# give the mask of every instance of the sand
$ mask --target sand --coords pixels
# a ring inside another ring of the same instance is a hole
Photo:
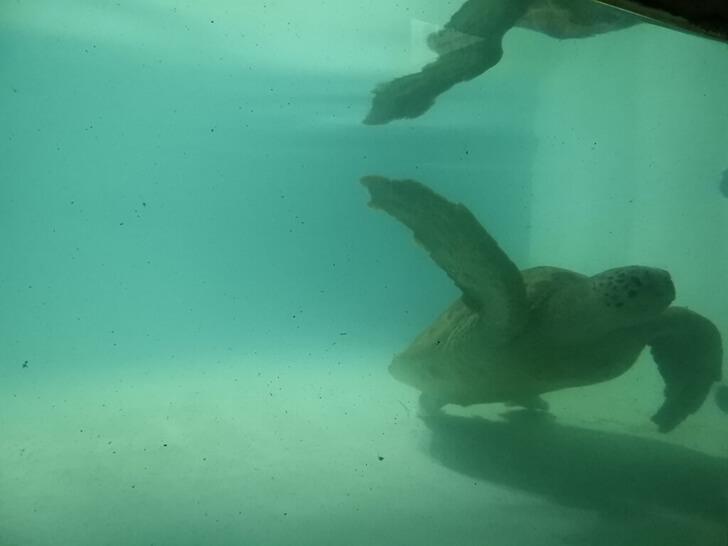
[[[727,464],[720,456],[722,438],[707,446],[713,415],[695,417],[693,433],[670,438],[651,432],[649,424],[628,424],[620,413],[593,403],[595,397],[619,396],[618,385],[548,397],[559,420],[539,419],[516,412],[503,419],[504,407],[449,409],[447,416],[426,423],[415,416],[415,393],[386,374],[387,354],[338,355],[312,361],[245,355],[162,363],[136,363],[127,367],[44,376],[32,367],[5,379],[2,389],[0,464],[0,546],[13,546],[360,545],[550,546],[567,544],[617,546],[726,545],[719,479]],[[583,410],[590,398],[592,411]]]

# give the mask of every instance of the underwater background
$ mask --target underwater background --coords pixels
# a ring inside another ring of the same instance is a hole
[[[453,88],[424,117],[373,128],[361,124],[376,84],[415,70],[432,58],[424,38],[448,19],[459,3],[424,0],[349,2],[310,1],[15,1],[0,7],[0,539],[0,546],[333,545],[725,545],[728,421],[711,398],[670,435],[658,434],[649,419],[662,400],[662,381],[647,351],[627,374],[606,384],[547,394],[555,421],[535,424],[498,404],[448,410],[447,419],[429,427],[416,416],[416,392],[388,376],[387,363],[459,293],[401,226],[367,207],[368,196],[357,180],[369,174],[418,179],[452,200],[466,203],[520,268],[549,264],[591,274],[612,267],[637,263],[668,269],[677,285],[677,302],[710,317],[725,335],[728,330],[728,201],[720,186],[728,161],[728,45],[645,24],[583,40],[558,40],[519,28],[506,34],[504,60],[480,78]]]

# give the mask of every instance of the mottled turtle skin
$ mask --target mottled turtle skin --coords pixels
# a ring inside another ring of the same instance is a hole
[[[370,206],[384,210],[411,229],[419,242],[462,292],[461,296],[390,363],[390,372],[395,378],[419,390],[422,414],[434,413],[447,404],[467,405],[501,402],[542,408],[541,394],[610,380],[626,372],[648,346],[665,382],[665,402],[652,418],[660,430],[667,433],[700,407],[716,381],[721,380],[722,346],[720,333],[710,320],[686,308],[671,306],[676,293],[668,271],[644,266],[619,267],[591,276],[555,267],[538,267],[519,271],[467,208],[450,202],[418,182],[371,176],[361,180],[371,194]]]

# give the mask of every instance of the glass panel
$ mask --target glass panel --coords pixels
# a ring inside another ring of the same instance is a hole
[[[609,2],[624,8],[661,7],[659,26],[600,3],[523,0],[308,2],[21,0],[7,3],[0,16],[0,301],[0,544],[4,546],[393,545],[726,545],[728,387],[720,380],[720,337],[728,327],[728,155],[728,45],[694,34],[726,30],[716,12],[704,17],[675,2]],[[593,278],[607,269],[640,265]]]

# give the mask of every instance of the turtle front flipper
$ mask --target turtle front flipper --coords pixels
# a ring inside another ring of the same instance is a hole
[[[419,117],[433,105],[437,97],[458,83],[473,79],[498,63],[502,56],[502,40],[504,35],[526,12],[532,0],[467,0],[442,30],[431,35],[428,40],[429,45],[439,55],[436,60],[422,68],[420,72],[397,78],[375,88],[370,111],[363,122],[372,125],[384,124],[397,119]]]
[[[653,358],[665,383],[665,401],[656,414],[652,418],[662,432],[668,432],[701,407],[715,382],[720,381],[723,356],[721,336],[717,328],[710,320],[688,309],[679,307],[670,307],[658,320],[653,337],[649,342]]]
[[[482,335],[492,342],[504,341],[510,338],[524,326],[527,316],[526,289],[520,272],[467,208],[463,205],[452,203],[420,183],[412,180],[392,180],[377,176],[369,176],[362,179],[362,184],[368,188],[371,196],[370,206],[383,210],[400,221],[412,230],[416,239],[428,252],[437,265],[441,267],[462,291],[464,303],[479,315],[487,327]]]

